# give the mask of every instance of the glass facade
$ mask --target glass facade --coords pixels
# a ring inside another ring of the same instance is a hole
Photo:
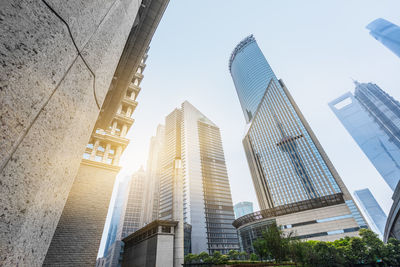
[[[400,27],[384,19],[380,18],[370,23],[366,28],[370,30],[370,34],[376,39],[384,45],[399,57],[400,57]]]
[[[251,121],[263,96],[266,89],[271,79],[277,82],[277,78],[276,77],[256,42],[256,41],[252,34],[240,42],[235,48],[229,61],[229,68],[242,108],[247,123]]]
[[[276,219],[278,224],[289,225],[295,225],[299,230],[298,236],[304,239],[313,238],[331,241],[349,234],[356,235],[359,229],[368,227],[344,184],[282,81],[277,79],[255,41],[253,36],[249,36],[238,44],[233,52],[229,63],[231,73],[247,122],[247,131],[243,143],[254,186],[261,211],[239,217],[233,224],[238,230],[240,235],[241,229],[259,224],[263,226],[262,220]],[[320,221],[315,219],[328,219],[336,222]],[[314,223],[316,227],[302,226]],[[246,240],[241,236],[242,243]]]
[[[235,217],[236,219],[238,218],[248,214],[253,213],[253,203],[251,202],[240,202],[236,204],[235,203],[234,208]]]
[[[264,204],[268,208],[315,198],[328,195],[332,195],[341,191],[331,172],[301,120],[281,85],[272,79],[245,138],[250,145],[248,150],[251,149],[251,153],[255,158],[265,179],[265,184],[268,189],[267,195],[268,203]]]
[[[119,241],[126,237],[133,233],[144,226],[144,207],[146,204],[144,200],[145,198],[145,193],[146,173],[142,167],[141,169],[133,174],[129,184],[129,191],[126,199],[124,204],[123,211],[118,229],[118,233],[117,235]]]
[[[184,235],[185,253],[189,252],[198,254],[204,251],[212,254],[216,251],[226,254],[230,250],[235,250],[239,249],[237,234],[232,224],[234,220],[234,215],[229,182],[219,128],[186,100],[180,109],[176,109],[165,118],[165,137],[163,154],[161,162],[160,197],[160,204],[159,215],[161,220],[173,219],[173,201],[175,193],[173,183],[174,176],[173,169],[173,163],[176,158],[180,158],[182,162],[183,186],[183,216],[185,224]]]
[[[386,214],[384,212],[372,194],[369,189],[365,188],[367,189],[358,190],[354,192],[354,194],[358,200],[361,205],[362,208],[367,215],[370,219],[370,221],[375,228],[374,230],[382,237],[384,233],[385,226],[387,218]]]
[[[106,257],[109,249],[114,242],[116,241],[117,235],[117,231],[122,212],[123,207],[125,198],[127,194],[127,186],[129,182],[130,177],[125,177],[125,179],[119,183],[113,210],[109,228],[106,242],[103,255]]]
[[[394,99],[375,84],[355,82],[356,86],[354,95],[349,92],[336,99],[329,103],[329,106],[378,171],[392,190],[395,190],[397,184],[400,178],[400,103]]]

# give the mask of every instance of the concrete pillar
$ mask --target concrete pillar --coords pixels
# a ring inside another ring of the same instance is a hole
[[[66,4],[62,1],[24,1],[2,0],[0,16],[0,62],[2,62],[0,100],[0,134],[2,138],[0,145],[0,182],[0,265],[9,266],[41,266],[80,164],[85,149],[95,124],[115,71],[136,17],[141,1],[100,1],[93,5],[93,1],[71,1]]]
[[[107,163],[107,161],[110,149],[111,149],[111,144],[107,143],[109,144],[106,144],[106,146],[103,156],[102,161],[103,163]]]
[[[114,158],[113,163],[114,166],[118,166],[120,158],[122,151],[122,147],[120,146],[118,146],[116,150]]]
[[[93,148],[90,156],[90,160],[93,160],[94,162],[95,158],[99,144],[100,144],[99,140],[96,140],[93,146]]]
[[[132,115],[132,109],[133,108],[129,107],[128,106],[126,116],[129,117]]]
[[[127,133],[128,127],[126,124],[123,124],[120,136],[123,137],[125,137]]]
[[[173,220],[178,221],[178,225],[175,227],[174,242],[174,267],[181,267],[184,262],[184,229],[183,206],[183,182],[182,163],[181,159],[175,159],[174,163],[173,198]]]
[[[119,114],[121,114],[122,109],[122,105],[119,105],[117,112]]]
[[[115,132],[117,125],[117,121],[114,121],[112,125],[112,127],[111,134],[114,135],[115,133]]]

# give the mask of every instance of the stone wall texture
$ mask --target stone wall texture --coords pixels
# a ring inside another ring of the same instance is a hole
[[[116,175],[119,171],[119,167],[108,166],[105,164],[83,160],[70,192],[66,203],[46,256],[44,261],[43,266],[95,266],[98,251],[107,214]]]
[[[40,266],[43,261],[80,163],[86,145],[90,136],[120,57],[142,0],[76,0],[72,1],[54,0],[5,0],[0,2],[0,199],[0,266]]]

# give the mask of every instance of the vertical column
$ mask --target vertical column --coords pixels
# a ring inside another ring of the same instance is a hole
[[[107,163],[108,155],[111,148],[111,144],[107,143],[109,144],[106,144],[106,146],[103,156],[102,161],[103,163]]]
[[[119,105],[117,112],[119,115],[121,113],[122,109],[122,105],[123,104]]]
[[[113,164],[114,166],[118,166],[120,158],[122,151],[122,147],[120,146],[118,146],[116,150],[114,159]]]
[[[132,91],[130,98],[130,99],[135,100],[136,96],[136,95],[135,91]]]
[[[93,148],[90,156],[90,160],[93,160],[94,162],[95,158],[99,144],[100,144],[99,140],[96,140],[93,146]]]
[[[126,116],[129,117],[132,115],[132,108],[130,107],[127,108]]]
[[[128,128],[126,124],[124,124],[122,128],[120,136],[123,137],[125,137],[127,132],[127,128]]]
[[[112,127],[111,134],[114,135],[115,134],[115,130],[117,126],[117,121],[114,121],[112,125]]]

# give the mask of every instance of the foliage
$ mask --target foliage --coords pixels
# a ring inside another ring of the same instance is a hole
[[[232,260],[238,260],[240,258],[240,254],[239,251],[235,250],[230,250],[228,253],[229,259]]]
[[[272,225],[268,230],[263,233],[262,237],[253,243],[256,253],[249,255],[245,252],[240,252],[233,250],[229,251],[227,255],[223,255],[219,252],[215,252],[211,257],[207,252],[203,252],[197,255],[193,254],[186,255],[184,260],[185,264],[208,263],[218,265],[229,264],[233,265],[248,264],[256,262],[268,260],[268,265],[273,263],[272,259],[277,263],[288,261],[294,262],[296,266],[319,267],[350,267],[359,265],[378,266],[400,266],[400,241],[392,238],[385,244],[381,241],[375,233],[370,230],[362,229],[359,232],[359,237],[345,237],[333,242],[315,241],[303,241],[294,237],[292,233],[285,234],[280,227],[276,225]]]
[[[282,229],[276,225],[276,223],[271,224],[263,233],[263,238],[256,240],[253,244],[255,250],[259,256],[263,259],[273,259],[279,263],[287,259],[289,252],[289,246],[290,242],[293,238],[293,233],[289,232],[290,233],[284,233]]]
[[[254,253],[251,253],[250,256],[250,261],[258,261],[259,260],[258,256]]]
[[[342,238],[333,242],[315,241],[303,241],[293,237],[293,233],[285,234],[279,226],[273,224],[263,233],[262,237],[253,243],[255,251],[261,259],[272,259],[279,263],[286,260],[290,260],[303,266],[343,266],[366,265],[374,266],[381,262],[381,265],[400,266],[400,241],[394,239],[390,239],[387,244],[384,244],[375,233],[367,229],[361,229],[359,232],[360,237],[348,237]]]
[[[245,260],[249,259],[248,253],[244,251],[243,251],[239,253],[239,259],[241,260]]]

